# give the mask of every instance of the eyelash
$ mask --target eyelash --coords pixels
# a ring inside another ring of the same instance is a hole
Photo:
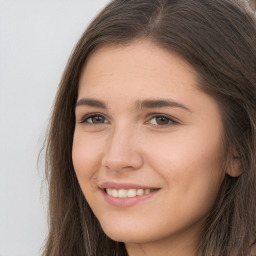
[[[154,113],[156,114],[151,114],[147,116],[147,120],[148,119],[150,120],[146,122],[146,124],[150,124],[157,127],[163,128],[169,126],[174,125],[179,123],[177,120],[172,117],[168,115],[164,114]],[[87,125],[102,125],[108,123],[109,123],[107,118],[103,115],[99,113],[100,114],[94,113],[96,114],[91,114],[85,115],[82,119],[80,123],[83,123]],[[156,120],[154,124],[153,124],[149,122],[153,119],[157,120],[155,119],[160,118],[166,119],[165,120],[169,123],[160,125],[159,123],[158,125]],[[88,120],[91,119],[95,117],[98,118],[102,119],[105,121],[102,123],[94,123],[93,124],[92,119],[89,123]]]
[[[106,123],[105,120],[107,120],[106,116],[105,118],[104,115],[95,113],[96,114],[90,114],[86,115],[82,118],[81,123],[84,123],[90,125],[101,125]],[[98,117],[104,119],[104,122],[105,123],[98,123],[88,122],[88,120],[94,118],[94,117]]]
[[[168,115],[164,114],[160,114],[156,113],[154,114],[150,114],[147,119],[149,118],[149,121],[145,122],[149,124],[152,119],[155,119],[155,123],[153,124],[151,123],[151,125],[162,128],[177,124],[178,124],[178,121],[172,117]],[[165,119],[168,123],[167,124],[163,124],[161,125],[156,123],[157,122],[157,118],[161,118]]]

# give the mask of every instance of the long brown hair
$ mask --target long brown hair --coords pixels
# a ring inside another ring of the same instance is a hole
[[[256,237],[256,73],[256,25],[255,18],[244,1],[233,0],[116,0],[110,3],[93,21],[82,36],[75,48],[69,60],[62,78],[56,98],[51,120],[47,145],[46,164],[47,168],[46,172],[49,183],[49,233],[44,252],[44,256],[103,256],[118,256],[127,255],[124,244],[120,242],[113,241],[105,235],[82,193],[75,174],[72,162],[72,145],[75,122],[74,107],[77,99],[78,85],[81,70],[89,55],[98,47],[108,44],[127,44],[139,38],[147,38],[158,46],[178,54],[194,67],[198,73],[200,80],[198,86],[204,91],[214,96],[220,106],[222,117],[224,138],[226,167],[234,156],[240,161],[240,166],[243,171],[242,175],[236,178],[226,175],[222,185],[215,205],[205,225],[198,249],[197,255],[212,256],[243,256],[248,254],[250,246]],[[236,156],[231,153],[236,151]]]

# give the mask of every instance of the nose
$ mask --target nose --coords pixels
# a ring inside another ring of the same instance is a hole
[[[136,132],[128,128],[121,128],[115,130],[109,137],[104,155],[102,159],[102,165],[106,168],[113,171],[118,172],[122,171],[135,170],[139,169],[143,164],[143,157],[139,149],[139,142],[137,134],[136,136]]]

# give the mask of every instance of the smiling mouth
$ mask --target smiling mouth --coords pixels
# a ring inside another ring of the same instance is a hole
[[[107,188],[103,190],[109,195],[116,198],[130,198],[137,197],[145,195],[148,195],[153,192],[159,189],[121,189]]]

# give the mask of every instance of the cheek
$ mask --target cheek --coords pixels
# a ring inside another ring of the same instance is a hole
[[[93,142],[93,139],[88,136],[87,137],[78,133],[75,132],[73,141],[72,156],[73,164],[77,178],[79,182],[82,189],[82,191],[83,189],[89,186],[84,186],[89,183],[87,182],[92,182],[93,178],[101,163],[102,158],[101,153],[100,153],[102,149],[100,144],[98,143]]]
[[[221,166],[221,159],[222,155],[221,144],[221,136],[219,132],[214,134],[205,133],[191,129],[191,132],[186,131],[182,132],[180,131],[162,139],[155,139],[151,136],[151,141],[154,146],[148,153],[152,157],[147,157],[150,166],[153,166],[166,181],[166,185],[168,188],[176,191],[178,196],[190,195],[198,198],[202,198],[207,194],[212,195],[214,199],[217,194],[224,176]]]
[[[151,135],[144,139],[144,147],[147,151],[148,156],[153,156],[153,158],[147,157],[147,159],[158,160],[159,164],[164,165],[168,165],[174,169],[179,166],[197,166],[197,168],[202,165],[208,165],[213,167],[215,166],[219,166],[222,154],[221,145],[221,137],[219,132],[214,135],[208,134],[204,134],[200,131],[189,129],[188,130],[184,128],[182,132],[181,128],[179,131],[168,134],[165,134],[161,136],[155,136]]]

